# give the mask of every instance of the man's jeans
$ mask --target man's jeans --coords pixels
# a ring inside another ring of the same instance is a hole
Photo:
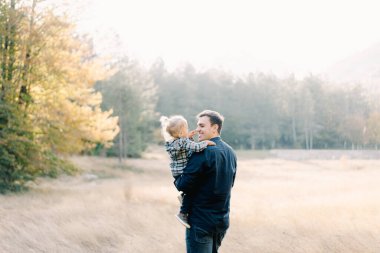
[[[226,231],[210,233],[196,226],[192,225],[190,229],[186,229],[186,241],[187,253],[217,253],[223,239],[226,233]]]

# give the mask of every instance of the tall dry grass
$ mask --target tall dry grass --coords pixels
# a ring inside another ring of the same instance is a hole
[[[174,188],[168,166],[168,160],[165,153],[155,151],[146,155],[145,159],[131,159],[119,166],[117,160],[85,157],[76,157],[72,160],[83,169],[83,174],[77,177],[62,177],[56,180],[44,179],[31,186],[32,190],[23,194],[0,196],[0,252],[154,252],[185,252],[184,228],[173,218],[179,207],[176,198],[177,193]],[[346,159],[323,161],[319,160],[289,161],[276,159],[254,160],[245,154],[239,161],[238,173],[231,201],[231,226],[221,248],[221,253],[282,252],[300,253],[351,252],[380,252],[380,160],[352,160]]]

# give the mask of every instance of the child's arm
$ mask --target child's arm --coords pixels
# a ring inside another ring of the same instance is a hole
[[[206,142],[208,146],[214,146],[217,144],[215,142],[208,140],[203,141]]]
[[[213,142],[208,140],[204,141],[198,143],[193,141],[189,139],[188,138],[184,146],[184,147],[186,150],[190,150],[194,152],[199,152],[205,149],[207,146],[212,145],[217,145]]]
[[[188,139],[189,137],[192,141],[193,140],[193,136],[196,134],[196,130],[191,130],[193,131],[189,131],[188,134]]]

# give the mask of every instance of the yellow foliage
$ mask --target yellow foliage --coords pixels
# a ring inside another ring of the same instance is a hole
[[[106,77],[107,71],[103,68],[99,59],[94,58],[89,41],[85,38],[75,36],[73,26],[64,20],[47,12],[41,22],[35,29],[44,31],[38,36],[42,36],[40,45],[34,45],[34,49],[40,47],[38,57],[33,58],[33,74],[31,78],[30,91],[33,101],[29,109],[35,127],[37,139],[47,147],[61,153],[76,153],[92,147],[97,143],[109,145],[118,132],[118,118],[112,116],[112,111],[102,111],[100,107],[102,100],[101,94],[94,91],[93,86],[95,81]]]

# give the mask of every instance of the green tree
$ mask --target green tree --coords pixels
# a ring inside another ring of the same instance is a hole
[[[26,27],[24,13],[15,7],[20,2],[13,0],[9,1],[0,1],[0,103],[0,192],[15,191],[23,189],[25,182],[32,180],[38,172],[38,166],[42,154],[38,145],[34,142],[34,138],[30,122],[23,112],[20,103],[23,96],[19,93],[21,85],[20,70],[23,66],[22,55],[22,31]]]
[[[366,142],[374,145],[376,150],[378,150],[380,142],[380,113],[375,111],[370,114],[367,120],[366,126],[365,130]]]
[[[119,70],[108,79],[97,83],[96,88],[103,96],[102,108],[106,110],[113,109],[114,115],[118,116],[120,132],[114,141],[114,146],[107,151],[109,155],[118,156],[120,160],[129,157],[139,157],[151,141],[154,128],[153,120],[156,103],[156,87],[147,70],[143,69],[135,62],[131,61],[127,58],[123,58],[117,65]]]
[[[38,146],[33,141],[33,133],[31,132],[29,123],[18,110],[18,106],[0,100],[0,193],[3,193],[7,191],[17,191],[23,189],[26,182],[33,179],[38,174],[40,165],[41,153]]]

